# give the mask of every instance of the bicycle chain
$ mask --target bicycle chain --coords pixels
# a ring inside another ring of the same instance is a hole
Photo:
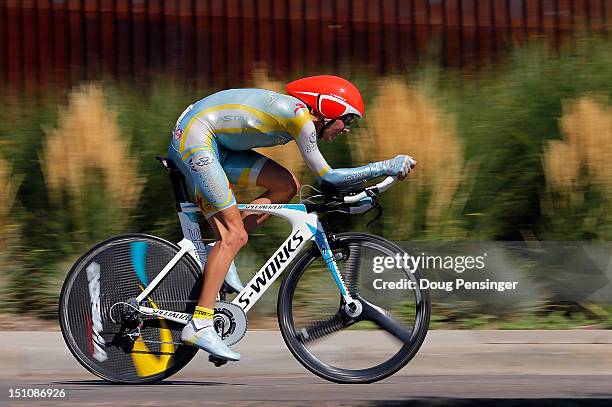
[[[183,343],[163,341],[147,340],[143,339],[141,333],[139,333],[136,339],[132,339],[129,334],[123,336],[125,336],[130,337],[131,340],[135,342],[139,341],[143,343],[156,344],[168,344],[179,345],[183,345]],[[155,303],[164,302],[186,302],[184,301],[174,301],[168,300],[170,301],[161,301]],[[151,316],[148,314],[144,314],[146,313],[138,312],[142,315],[147,316]],[[149,303],[149,301],[141,301],[144,303]]]
[[[184,343],[180,342],[181,343],[173,342],[158,341],[150,340],[146,340],[140,339],[136,341],[139,341],[144,343],[161,344],[167,344],[180,345],[184,345]]]
[[[164,341],[146,340],[141,338],[143,337],[138,337],[140,338],[136,340],[144,343],[159,344],[167,344],[180,345],[184,345],[184,343],[182,342],[170,342]],[[198,302],[196,300],[184,301],[167,300],[161,300],[163,301],[158,301],[154,302],[157,304],[162,303],[194,303]],[[150,301],[142,301],[142,303],[150,303]],[[149,315],[147,314],[142,314],[145,315]]]

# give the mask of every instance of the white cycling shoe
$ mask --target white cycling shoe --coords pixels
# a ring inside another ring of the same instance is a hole
[[[191,322],[182,330],[181,337],[182,341],[186,344],[197,347],[218,358],[230,361],[239,361],[242,356],[238,353],[233,351],[224,343],[217,333],[212,325],[203,328],[196,331],[192,322]]]
[[[233,290],[238,293],[242,291],[244,287],[241,281],[235,265],[234,261],[232,261],[229,268],[224,280],[225,284]],[[212,249],[216,242],[214,242],[206,245],[206,251],[208,257]]]

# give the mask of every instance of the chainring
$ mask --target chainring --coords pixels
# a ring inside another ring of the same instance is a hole
[[[240,341],[244,336],[247,330],[247,318],[245,313],[242,308],[232,303],[221,301],[217,301],[214,306],[214,326],[217,332],[227,346],[233,345]]]

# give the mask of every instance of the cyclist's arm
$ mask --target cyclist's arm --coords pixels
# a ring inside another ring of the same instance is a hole
[[[307,165],[321,181],[327,182],[340,187],[359,184],[387,174],[384,167],[381,163],[371,163],[360,167],[352,168],[333,168],[328,164],[318,148],[316,130],[312,121],[308,120],[302,127],[296,139],[299,148],[303,158]]]

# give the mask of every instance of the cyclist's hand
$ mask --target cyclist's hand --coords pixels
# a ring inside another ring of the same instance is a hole
[[[399,155],[395,157],[395,158],[383,161],[383,165],[387,176],[394,176],[401,180],[405,178],[416,165],[416,161],[412,157],[404,155]]]

